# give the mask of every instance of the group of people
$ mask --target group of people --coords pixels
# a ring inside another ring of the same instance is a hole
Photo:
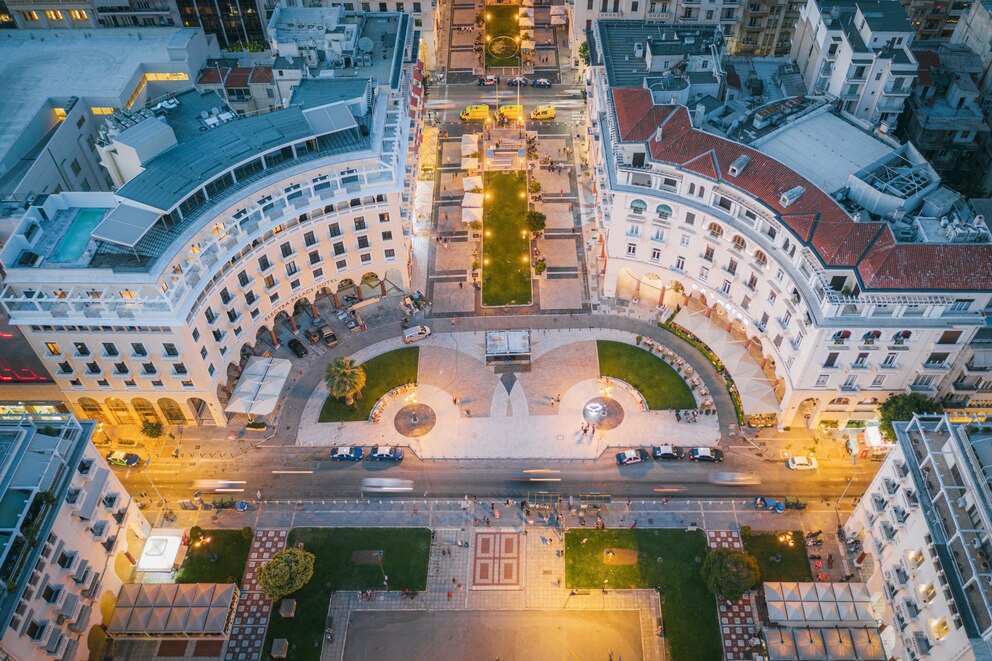
[[[682,423],[694,423],[698,422],[699,412],[698,410],[676,410],[675,413],[677,422]]]
[[[377,590],[372,589],[365,590],[359,591],[358,596],[360,601],[374,601],[377,594]]]

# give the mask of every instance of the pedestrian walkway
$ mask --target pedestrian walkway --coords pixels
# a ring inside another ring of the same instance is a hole
[[[741,661],[753,658],[752,643],[756,635],[755,610],[751,597],[746,595],[736,600],[728,600],[717,598],[721,633],[723,644],[725,661]],[[739,532],[735,530],[707,530],[707,540],[711,549],[728,548],[742,551],[743,545]]]
[[[262,591],[258,582],[257,570],[277,553],[285,548],[288,531],[284,529],[256,530],[249,553],[248,562],[242,582],[241,592],[224,658],[228,661],[253,661],[261,658],[272,602]]]

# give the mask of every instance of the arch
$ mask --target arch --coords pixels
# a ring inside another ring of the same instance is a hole
[[[858,402],[858,405],[864,405],[866,406],[871,405],[876,405],[879,401],[877,397],[866,397]]]
[[[647,210],[647,205],[645,201],[640,199],[631,200],[629,207],[632,212],[638,214],[643,213]]]
[[[187,419],[181,408],[177,402],[170,398],[159,398],[158,404],[165,418],[167,424],[172,425],[182,425],[187,424]]]
[[[370,271],[362,275],[361,280],[361,298],[365,299],[385,295],[385,289],[384,283],[377,273]]]
[[[111,419],[118,425],[131,425],[136,424],[135,419],[127,405],[121,399],[114,397],[110,397],[105,400],[105,405],[110,414]]]
[[[767,264],[768,259],[766,254],[761,250],[756,250],[754,257],[755,260],[759,265],[764,266]]]
[[[210,425],[214,424],[212,417],[210,416],[208,406],[205,400],[196,397],[192,397],[187,400],[188,408],[193,414],[196,423],[200,425],[206,424]]]
[[[77,405],[82,412],[82,416],[86,419],[90,419],[97,420],[101,422],[108,422],[108,419],[99,403],[94,399],[86,397],[82,397],[77,401]]]
[[[746,250],[747,246],[747,242],[741,234],[736,234],[733,238],[733,242],[735,247],[742,251]]]
[[[708,226],[708,230],[711,236],[716,237],[721,237],[723,234],[723,228],[719,224],[715,222],[711,222]]]
[[[671,217],[673,213],[673,208],[666,204],[661,204],[656,207],[656,212],[660,219],[667,219]]]
[[[136,398],[131,401],[132,406],[142,422],[161,423],[161,420],[153,405],[149,400],[142,398]]]
[[[838,397],[830,400],[829,405],[834,406],[841,406],[848,405],[850,401],[848,397]]]
[[[349,278],[343,278],[338,284],[337,291],[342,291],[350,288],[354,288],[355,284],[353,280]]]

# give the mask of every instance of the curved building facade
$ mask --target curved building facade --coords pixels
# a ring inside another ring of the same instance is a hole
[[[124,184],[115,193],[61,193],[36,202],[0,255],[7,272],[7,286],[0,300],[48,366],[70,401],[84,416],[118,424],[139,424],[147,420],[173,424],[225,424],[224,404],[246,358],[271,352],[314,316],[321,298],[332,304],[405,292],[409,288],[411,231],[408,189],[413,78],[419,75],[408,17],[398,14],[374,14],[355,16],[354,40],[367,37],[385,50],[341,77],[303,81],[295,90],[288,108],[241,119],[212,92],[191,91],[174,97],[148,111],[122,116],[101,135],[100,150],[108,170]]]

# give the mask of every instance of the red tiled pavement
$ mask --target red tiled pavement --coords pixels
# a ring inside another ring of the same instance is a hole
[[[735,601],[718,599],[718,614],[724,650],[724,658],[728,661],[744,660],[753,658],[750,641],[756,634],[754,610],[752,601],[747,595]],[[707,531],[707,540],[710,548],[731,548],[741,550],[743,546],[739,533],[735,531]]]
[[[268,620],[272,605],[271,601],[260,589],[257,578],[257,570],[274,555],[285,548],[288,530],[258,530],[254,536],[242,584],[241,594],[232,626],[231,634],[224,657],[225,661],[254,661],[261,658]]]

